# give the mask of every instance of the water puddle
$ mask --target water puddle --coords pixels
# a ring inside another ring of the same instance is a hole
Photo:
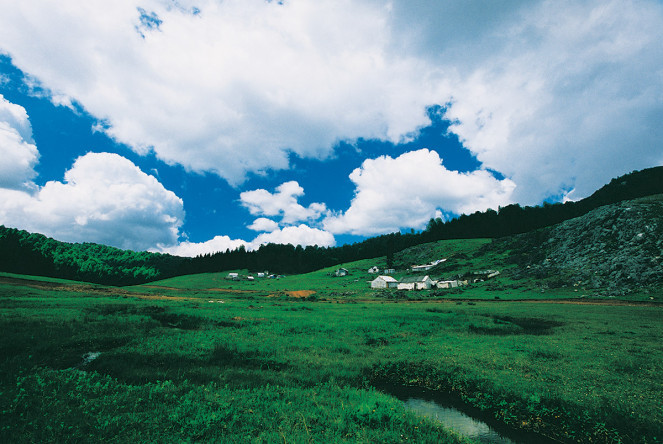
[[[482,444],[506,444],[547,443],[557,442],[544,436],[534,433],[511,428],[478,410],[464,404],[458,399],[439,393],[415,387],[382,387],[381,389],[403,401],[406,408],[419,415],[441,423],[446,428],[460,435]]]
[[[418,398],[409,398],[404,401],[406,408],[424,417],[440,422],[448,429],[452,430],[460,435],[481,443],[500,444],[516,444],[517,442],[505,437],[482,421],[473,418],[452,407],[444,407],[433,401],[429,401]]]

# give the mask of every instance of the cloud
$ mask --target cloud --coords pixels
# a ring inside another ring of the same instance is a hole
[[[355,196],[348,210],[341,214],[328,217],[323,222],[324,228],[333,233],[348,233],[360,235],[372,235],[397,231],[401,228],[422,228],[432,218],[440,214],[440,209],[458,214],[493,208],[510,203],[516,185],[509,179],[498,180],[490,173],[484,170],[465,173],[447,170],[436,152],[423,149],[406,153],[394,159],[388,156],[365,160],[362,165],[351,173],[350,178],[356,186]]]
[[[425,110],[428,105],[449,103],[446,116],[454,122],[451,129],[487,169],[498,171],[519,185],[512,198],[528,205],[573,189],[575,198],[586,195],[618,174],[662,163],[660,152],[663,112],[663,5],[657,0],[509,1],[502,2],[434,0],[415,2],[404,0],[301,0],[289,2],[266,2],[262,0],[201,0],[195,3],[152,0],[113,2],[64,0],[53,4],[29,0],[5,3],[0,20],[0,47],[12,56],[13,63],[49,88],[60,104],[74,99],[102,122],[107,133],[141,153],[153,150],[160,159],[197,171],[211,171],[237,185],[251,172],[287,168],[289,154],[325,159],[337,142],[356,138],[406,141],[429,122]]]
[[[151,251],[171,254],[181,256],[194,257],[199,255],[212,254],[219,252],[224,252],[228,249],[232,251],[243,245],[248,251],[258,250],[261,246],[270,243],[300,245],[304,247],[316,245],[320,247],[330,247],[336,244],[333,234],[323,230],[310,227],[304,224],[297,226],[289,226],[278,229],[278,225],[272,231],[259,234],[251,241],[246,241],[239,239],[232,239],[227,236],[217,236],[208,241],[197,243],[186,241],[171,246],[159,245]]]
[[[247,227],[250,229],[256,231],[261,231],[265,232],[265,231],[269,232],[277,230],[279,228],[279,224],[271,219],[263,218],[257,218],[252,224]]]
[[[0,44],[18,67],[34,76],[57,95],[72,97],[93,115],[103,120],[110,135],[141,153],[153,150],[163,160],[197,171],[211,171],[235,184],[242,182],[247,172],[286,168],[290,152],[303,157],[326,158],[339,140],[353,140],[359,137],[398,141],[429,121],[424,108],[427,98],[425,72],[420,61],[410,61],[391,49],[386,7],[343,0],[307,0],[283,3],[260,0],[197,1],[198,14],[190,7],[174,7],[172,2],[152,0],[114,2],[65,0],[53,6],[35,0],[4,5],[0,30]]]
[[[227,250],[234,250],[243,245],[248,245],[245,241],[237,239],[232,239],[227,236],[215,236],[213,239],[199,243],[193,243],[188,241],[184,241],[174,245],[160,245],[150,250],[180,256],[189,257],[193,257],[210,253],[223,252]]]
[[[89,153],[78,158],[70,169],[65,173],[64,182],[50,181],[32,193],[0,188],[0,223],[44,234],[63,241],[76,242],[94,242],[128,249],[145,250],[158,244],[176,244],[178,237],[178,231],[183,222],[184,214],[182,201],[173,193],[165,189],[155,178],[144,173],[130,161],[116,154],[102,153]]]
[[[315,228],[310,227],[301,223],[299,226],[288,226],[269,233],[263,233],[257,236],[251,243],[251,249],[257,249],[260,245],[269,243],[298,245],[307,246],[316,245],[322,247],[335,246],[335,241],[334,236],[329,232]]]
[[[281,223],[286,224],[291,224],[302,221],[315,221],[328,211],[324,203],[313,203],[306,208],[298,203],[298,198],[304,195],[304,189],[295,181],[290,181],[277,186],[275,194],[263,189],[242,192],[240,195],[241,204],[248,209],[252,215],[268,216],[272,217],[277,216],[281,217]],[[263,224],[265,221],[260,220],[259,224]]]
[[[38,161],[39,154],[32,138],[32,130],[26,110],[20,106],[9,102],[0,93],[0,157],[2,161],[0,165],[0,188],[19,189],[27,189],[31,187],[32,180],[36,175],[34,168]]]
[[[563,195],[573,188],[575,197],[584,197],[614,177],[632,170],[661,164],[660,145],[663,138],[663,75],[663,3],[652,1],[593,0],[584,2],[560,1],[530,2],[499,22],[500,28],[492,26],[455,46],[453,37],[439,53],[440,64],[452,63],[458,71],[458,77],[451,80],[451,98],[446,117],[455,122],[450,129],[486,168],[498,171],[518,184],[513,197],[523,204],[535,204],[547,197]],[[422,32],[421,44],[430,43],[439,31],[426,27]]]
[[[242,245],[250,251],[259,249],[261,245],[270,243],[300,245],[305,247],[315,245],[322,247],[334,246],[336,242],[333,234],[327,231],[304,224],[294,225],[294,223],[303,221],[313,224],[319,223],[319,219],[324,215],[329,214],[324,204],[314,203],[305,208],[297,202],[298,198],[304,195],[304,189],[295,181],[289,181],[278,186],[275,193],[260,189],[240,193],[240,202],[253,215],[281,217],[281,224],[287,224],[281,228],[280,223],[265,217],[256,218],[247,228],[260,232],[253,240],[249,241],[238,239],[231,239],[227,236],[217,236],[211,240],[199,243],[183,242],[174,246],[166,246],[160,245],[154,250],[161,252],[184,256],[194,256],[211,253],[222,252],[228,249],[233,250]]]

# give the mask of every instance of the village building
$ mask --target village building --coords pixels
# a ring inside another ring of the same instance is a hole
[[[397,288],[404,290],[418,290],[429,289],[433,286],[433,282],[427,274],[426,276],[408,277],[404,278],[398,283]]]
[[[379,268],[376,266],[374,266],[369,269],[368,268],[368,273],[373,274],[377,273],[379,272]]]
[[[441,280],[436,283],[436,287],[441,289],[450,288],[457,288],[460,284],[461,283],[457,280],[447,280],[443,281]]]
[[[383,273],[386,275],[394,274],[395,273],[395,269],[391,268],[388,268],[384,269]]]
[[[381,275],[376,278],[370,283],[372,288],[378,289],[379,288],[397,288],[399,282],[394,278],[390,276],[385,276]]]
[[[239,280],[239,274],[237,273],[231,272],[230,274],[229,272],[226,278],[226,279],[233,280]]]

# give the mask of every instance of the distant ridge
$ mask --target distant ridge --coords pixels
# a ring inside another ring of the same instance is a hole
[[[433,219],[429,223],[427,228],[421,235],[428,241],[459,238],[494,238],[527,232],[540,228],[553,225],[585,214],[601,206],[663,193],[663,166],[639,170],[614,179],[588,197],[575,202],[547,204],[535,207],[522,207],[518,204],[512,204],[495,211],[478,212],[445,222]]]
[[[536,207],[522,207],[516,204],[493,210],[464,215],[446,222],[432,218],[426,229],[418,233],[393,233],[370,238],[354,244],[331,248],[312,246],[307,247],[270,244],[248,252],[242,247],[235,250],[204,255],[194,258],[184,258],[165,254],[127,251],[92,243],[74,244],[57,241],[40,234],[32,234],[26,231],[0,226],[0,271],[63,278],[112,285],[132,285],[179,275],[235,269],[266,270],[282,273],[302,273],[356,260],[386,256],[389,263],[395,253],[412,246],[445,239],[498,238],[528,232],[581,216],[601,206],[663,193],[663,165],[630,173],[612,180],[590,196],[577,202],[546,204]]]

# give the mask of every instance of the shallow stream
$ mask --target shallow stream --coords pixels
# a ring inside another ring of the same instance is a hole
[[[544,436],[512,428],[490,417],[450,396],[416,387],[392,387],[386,388],[382,387],[381,390],[394,396],[403,401],[406,408],[419,415],[441,423],[446,428],[462,436],[483,444],[509,444],[550,443],[556,442]]]

